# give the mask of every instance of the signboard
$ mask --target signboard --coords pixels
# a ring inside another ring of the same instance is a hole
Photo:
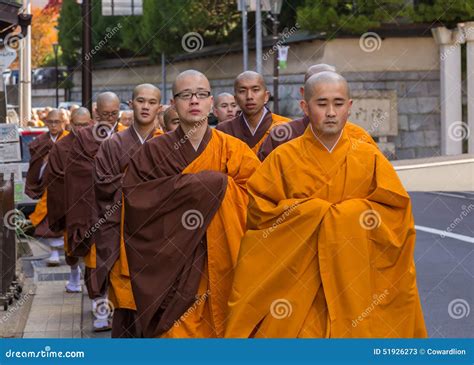
[[[374,90],[356,90],[351,93],[353,104],[349,118],[350,121],[355,123],[364,128],[371,136],[378,137],[396,136],[398,133],[398,117],[397,96],[395,90],[380,91]]]
[[[0,163],[9,162],[16,162],[21,161],[21,153],[20,142],[10,142],[8,143],[1,143],[0,146]]]
[[[15,142],[19,141],[19,135],[18,126],[15,124],[0,124],[0,143],[9,142]]]
[[[132,16],[143,15],[143,0],[102,0],[102,16]]]
[[[7,48],[1,48],[0,51],[0,68],[3,73],[3,70],[7,69],[16,58],[17,56],[17,52],[13,49],[9,47],[5,47]]]

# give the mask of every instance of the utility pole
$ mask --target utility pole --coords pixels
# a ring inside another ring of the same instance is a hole
[[[82,105],[87,108],[88,108],[92,114],[92,65],[91,42],[92,44],[91,35],[91,0],[82,0],[82,39],[83,43],[82,52]]]

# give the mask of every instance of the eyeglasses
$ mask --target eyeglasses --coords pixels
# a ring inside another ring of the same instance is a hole
[[[198,91],[196,92],[184,91],[174,95],[174,98],[179,98],[183,100],[188,100],[192,99],[193,96],[196,96],[197,99],[205,99],[209,97],[210,97],[211,93],[210,91]]]

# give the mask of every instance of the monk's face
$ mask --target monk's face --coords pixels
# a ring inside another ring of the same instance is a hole
[[[104,100],[97,104],[97,116],[99,121],[108,123],[113,126],[117,121],[119,116],[120,102],[116,100]]]
[[[123,111],[120,117],[119,122],[123,125],[127,127],[129,127],[133,122],[133,115],[134,115],[132,111]]]
[[[132,102],[133,114],[134,119],[136,123],[143,125],[152,125],[154,122],[158,113],[161,109],[160,97],[160,93],[155,89],[143,87],[138,90]]]
[[[90,126],[88,125],[92,125],[92,122],[88,115],[75,115],[72,119],[71,121],[72,127],[75,132],[77,132],[81,129]]]
[[[166,132],[171,132],[175,130],[176,130],[180,123],[180,120],[178,115],[176,111],[174,110],[168,110],[164,122]]]
[[[243,78],[236,83],[235,88],[235,100],[245,116],[251,116],[259,113],[268,101],[270,94],[266,89],[262,82],[259,78]]]
[[[213,111],[219,122],[222,122],[231,119],[235,117],[238,110],[238,107],[234,97],[230,95],[226,96],[220,96],[215,107],[214,107]]]
[[[312,94],[308,101],[304,100],[301,101],[301,106],[305,114],[309,117],[313,131],[322,136],[326,135],[331,136],[340,134],[346,123],[352,105],[352,101],[349,97],[347,88],[345,84],[340,82],[331,82],[327,83],[321,83],[314,86]]]
[[[212,107],[213,99],[210,93],[210,85],[208,80],[204,77],[197,75],[190,75],[179,78],[176,82],[175,86],[177,91],[172,101],[179,116],[180,122],[190,124],[195,124],[204,121],[206,121]]]
[[[45,122],[50,134],[53,136],[55,136],[62,132],[64,129],[64,121],[62,113],[58,111],[50,111],[46,117]]]

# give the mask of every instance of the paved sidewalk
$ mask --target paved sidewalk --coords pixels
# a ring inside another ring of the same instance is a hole
[[[0,337],[47,338],[110,338],[111,332],[94,333],[92,329],[93,318],[92,311],[92,302],[88,297],[84,283],[82,293],[66,293],[65,286],[71,269],[65,263],[63,254],[61,258],[61,265],[57,267],[47,267],[45,260],[49,255],[49,248],[34,239],[29,239],[28,243],[31,249],[32,257],[23,258],[23,269],[26,275],[24,282],[25,291],[22,296],[2,318],[9,330],[0,332]],[[81,267],[83,274],[85,268]]]

